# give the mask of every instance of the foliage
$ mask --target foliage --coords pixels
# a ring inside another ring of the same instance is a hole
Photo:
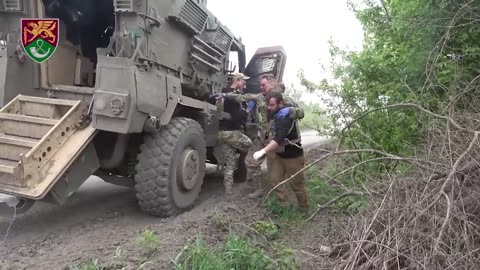
[[[341,152],[350,152],[348,160],[336,160],[330,171],[314,172],[309,184],[318,186],[311,195],[314,200],[325,200],[342,192],[361,188],[370,198],[368,206],[360,198],[350,197],[336,203],[336,208],[355,212],[367,206],[365,211],[334,226],[342,231],[331,257],[338,258],[322,269],[448,269],[478,269],[478,249],[473,243],[479,243],[479,233],[478,140],[480,133],[478,102],[480,98],[479,71],[480,1],[466,0],[363,0],[350,4],[365,31],[363,51],[349,52],[331,44],[331,62],[332,80],[313,83],[300,71],[299,76],[304,86],[311,91],[322,91],[329,95],[327,113],[336,125],[327,132],[342,138],[344,148],[376,149],[375,155],[335,148]],[[414,166],[422,169],[414,172],[408,170]]]
[[[224,213],[217,210],[216,210],[214,214],[211,219],[212,220],[212,224],[218,229],[222,231],[228,231],[230,227],[230,223],[228,219]]]
[[[266,270],[270,269],[289,270],[297,270],[298,266],[291,251],[285,249],[279,250],[275,257],[279,257],[276,259],[268,256],[264,250],[251,244],[249,240],[236,236],[230,236],[222,247],[209,248],[201,236],[198,236],[194,243],[188,246],[184,247],[175,259],[175,269],[180,270],[200,270],[204,269],[213,270],[236,269],[255,270]]]
[[[156,251],[159,247],[160,245],[160,241],[154,231],[146,229],[137,239],[137,243],[143,250],[145,254],[146,255],[150,255]]]
[[[293,223],[293,225],[297,224],[299,221],[303,220],[304,217],[297,209],[293,207],[293,203],[290,205],[284,205],[273,195],[268,198],[265,204],[265,206],[266,210],[274,216],[280,218],[285,222],[289,222]]]
[[[210,250],[207,246],[205,242],[202,237],[197,237],[195,243],[189,246],[184,247],[182,251],[176,256],[175,262],[176,270],[197,270],[206,269],[217,270],[224,269],[224,263],[222,259],[218,256],[214,250]]]
[[[307,171],[307,175],[310,180],[307,184],[308,193],[311,204],[318,205],[323,205],[340,195],[346,190],[351,190],[363,184],[357,180],[362,178],[347,176],[336,178],[336,183],[329,183],[327,178],[322,175],[333,175],[339,170],[331,166],[325,168],[313,167]],[[333,212],[345,214],[355,214],[367,206],[366,198],[357,196],[350,196],[337,201],[332,207]]]
[[[255,225],[255,229],[260,233],[265,236],[268,240],[273,240],[278,238],[279,234],[279,228],[277,224],[270,222],[262,221],[258,221]]]
[[[303,119],[299,121],[300,129],[319,129],[325,126],[329,126],[328,118],[326,117],[324,109],[321,108],[319,104],[310,102],[308,103],[303,101],[302,98],[304,96],[303,92],[291,84],[290,86],[286,87],[285,95],[289,97],[299,105],[304,111],[305,115]]]
[[[362,1],[352,1],[350,6],[363,27],[365,33],[363,47],[359,52],[343,50],[331,42],[330,47],[331,56],[329,69],[333,75],[333,80],[314,83],[308,80],[302,71],[298,72],[303,86],[312,91],[321,91],[328,96],[326,113],[335,125],[326,130],[332,135],[341,136],[340,130],[349,122],[359,117],[366,111],[389,104],[414,102],[434,112],[443,112],[453,105],[449,95],[463,91],[472,83],[477,75],[480,52],[478,45],[479,28],[477,23],[472,23],[472,18],[478,17],[479,1],[472,2],[467,6],[464,1],[450,0],[433,1],[429,0],[398,0]],[[350,148],[359,147],[369,147],[404,156],[414,153],[417,146],[424,142],[424,135],[428,129],[422,116],[411,110],[400,109],[391,111],[383,110],[368,115],[360,119],[345,132],[345,145]],[[456,107],[468,109],[471,96],[478,96],[476,88],[470,87],[470,94],[462,100],[454,100]]]

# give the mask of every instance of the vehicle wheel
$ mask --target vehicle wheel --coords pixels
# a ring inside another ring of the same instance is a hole
[[[238,161],[237,169],[234,173],[234,181],[237,182],[243,182],[247,180],[247,169],[245,163],[245,161],[246,153],[241,153],[240,157]]]
[[[191,119],[180,117],[172,119],[170,123],[158,132],[144,135],[144,142],[140,147],[136,169],[135,182],[136,194],[140,208],[145,212],[154,216],[167,217],[176,215],[192,207],[200,192],[205,174],[206,160],[206,144],[203,131],[199,123]]]

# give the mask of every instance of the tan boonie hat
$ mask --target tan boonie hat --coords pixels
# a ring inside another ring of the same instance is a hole
[[[233,81],[242,80],[247,80],[251,78],[247,76],[242,73],[236,73],[235,75],[234,73],[233,80]]]

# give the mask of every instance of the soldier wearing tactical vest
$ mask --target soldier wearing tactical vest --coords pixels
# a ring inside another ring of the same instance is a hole
[[[239,103],[251,101],[254,101],[256,106],[256,117],[260,126],[258,134],[253,140],[253,144],[248,151],[245,161],[248,173],[254,189],[253,193],[247,195],[251,198],[257,198],[263,195],[265,191],[264,186],[265,182],[262,176],[261,165],[265,159],[265,157],[258,159],[253,159],[253,154],[267,145],[269,141],[271,119],[269,118],[267,106],[266,96],[270,91],[281,92],[276,79],[273,75],[268,74],[261,77],[260,84],[262,93],[258,94],[247,94],[241,95],[229,93],[221,95],[227,100],[233,100]],[[296,105],[293,101],[287,100],[286,102],[293,106],[292,107],[288,115],[293,119],[302,119],[304,115],[303,110]],[[272,171],[268,168],[269,174]],[[267,159],[267,168],[269,163]]]
[[[220,99],[216,101],[218,109],[222,114],[220,118],[218,139],[222,144],[222,149],[224,156],[225,165],[224,170],[224,182],[225,192],[227,196],[231,195],[234,181],[234,172],[236,168],[239,156],[236,151],[245,152],[252,146],[252,140],[242,133],[242,125],[245,125],[247,114],[239,103],[229,100],[224,100]],[[224,93],[231,93],[236,94],[243,93],[248,77],[241,73],[238,73],[233,76],[231,86],[223,90]],[[214,94],[209,97],[212,98],[218,97],[218,94]]]
[[[259,160],[269,153],[269,176],[273,186],[277,185],[304,168],[305,164],[304,152],[301,143],[301,136],[297,121],[291,119],[289,115],[291,107],[285,104],[282,94],[275,92],[270,92],[267,96],[268,106],[268,110],[274,114],[273,123],[271,129],[271,137],[272,139],[268,145],[253,154],[254,160]],[[301,173],[296,176],[289,183],[297,199],[299,208],[304,212],[308,212],[308,202],[304,174]],[[277,197],[285,206],[288,202],[288,193],[285,185],[281,185],[275,190]]]

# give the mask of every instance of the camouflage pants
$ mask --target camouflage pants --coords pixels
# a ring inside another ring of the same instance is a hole
[[[222,144],[222,148],[224,156],[225,165],[224,170],[224,184],[226,192],[230,194],[234,181],[233,177],[237,166],[238,160],[239,155],[237,155],[237,151],[244,152],[248,151],[253,142],[245,135],[241,131],[235,130],[237,131],[220,131],[218,136],[219,140]]]
[[[254,181],[257,186],[256,188],[260,188],[261,185],[266,183],[262,183],[262,174],[261,165],[264,161],[265,160],[265,156],[256,161],[253,157],[254,153],[264,148],[265,144],[257,137],[253,142],[253,143],[249,150],[245,159],[245,164],[247,168],[248,173],[248,177],[253,181]]]

